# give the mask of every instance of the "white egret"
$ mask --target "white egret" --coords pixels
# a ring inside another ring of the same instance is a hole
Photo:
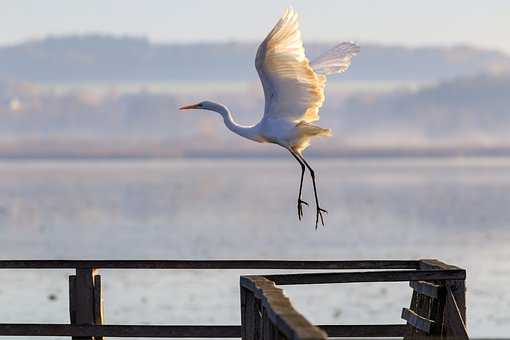
[[[310,171],[315,197],[316,210],[315,229],[320,221],[324,225],[323,213],[328,212],[320,207],[317,191],[315,172],[303,156],[303,150],[309,146],[311,137],[322,136],[331,136],[331,130],[311,124],[319,119],[319,109],[322,105],[324,100],[324,90],[327,75],[344,72],[349,66],[352,57],[359,52],[359,47],[351,42],[345,42],[336,46],[310,63],[305,55],[296,12],[289,7],[258,48],[255,61],[255,65],[262,83],[265,97],[265,107],[263,116],[258,124],[251,126],[241,126],[235,122],[229,109],[224,105],[208,101],[204,101],[194,105],[184,106],[180,110],[193,109],[199,109],[215,111],[223,117],[226,127],[236,134],[251,140],[262,143],[273,143],[286,148],[299,163],[301,167],[301,176],[297,203],[298,217],[300,221],[303,215],[302,204],[309,205],[302,199],[303,179],[306,167]]]

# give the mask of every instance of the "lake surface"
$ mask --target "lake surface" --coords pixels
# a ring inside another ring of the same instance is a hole
[[[325,228],[314,229],[314,210],[306,207],[304,221],[298,223],[295,204],[299,178],[298,166],[293,160],[206,160],[59,162],[27,161],[0,162],[0,246],[3,259],[51,258],[126,259],[401,259],[436,258],[466,268],[468,272],[468,325],[472,336],[507,336],[510,332],[510,159],[398,160],[336,160],[310,159],[317,171],[320,201],[329,212]],[[239,324],[238,277],[248,271],[125,271],[101,270],[105,297],[105,318],[107,323]],[[347,323],[400,322],[401,307],[409,305],[411,290],[406,284],[352,284],[285,288],[298,309],[316,323]],[[67,271],[0,271],[0,319],[4,322],[68,322]],[[305,200],[312,202],[311,182],[305,181]],[[205,287],[204,282],[212,285],[215,289]]]

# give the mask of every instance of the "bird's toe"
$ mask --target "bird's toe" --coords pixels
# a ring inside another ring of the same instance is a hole
[[[297,204],[298,214],[298,219],[301,220],[303,216],[303,208],[302,206],[303,204],[307,206],[309,205],[308,203],[300,199],[299,199]]]
[[[322,225],[323,226],[325,226],[323,214],[322,216],[322,212],[323,213],[327,214],[328,212],[326,210],[319,207],[317,207],[316,216],[316,221],[315,228],[317,231],[319,220],[319,218]]]

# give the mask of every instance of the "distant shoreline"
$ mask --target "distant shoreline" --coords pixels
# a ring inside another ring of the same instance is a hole
[[[284,152],[277,152],[261,153],[244,150],[235,151],[229,150],[224,152],[212,151],[188,151],[174,152],[163,150],[152,152],[148,150],[139,150],[132,152],[125,150],[118,152],[109,152],[105,150],[101,152],[93,151],[84,153],[60,150],[57,152],[36,152],[38,151],[0,153],[0,161],[79,161],[83,160],[94,161],[113,160],[111,161],[136,160],[209,159],[213,160],[234,159],[286,159],[288,155]],[[352,148],[332,151],[320,150],[312,150],[304,153],[308,158],[323,159],[407,159],[432,158],[438,159],[464,158],[510,158],[510,146],[494,147],[459,148],[449,147],[427,148]]]

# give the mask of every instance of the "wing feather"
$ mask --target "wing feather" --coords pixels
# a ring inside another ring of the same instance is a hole
[[[320,74],[328,75],[337,73],[341,73],[347,70],[351,63],[352,57],[356,55],[360,51],[360,47],[356,44],[352,42],[344,42],[337,45],[326,52],[311,62],[311,65],[316,72]]]
[[[298,14],[290,7],[261,44],[257,51],[255,65],[263,86],[265,97],[265,103],[264,118],[285,118],[297,123],[302,121],[311,122],[319,119],[319,109],[322,105],[324,100],[324,89],[327,77],[318,74],[313,70],[305,54],[298,22]]]

